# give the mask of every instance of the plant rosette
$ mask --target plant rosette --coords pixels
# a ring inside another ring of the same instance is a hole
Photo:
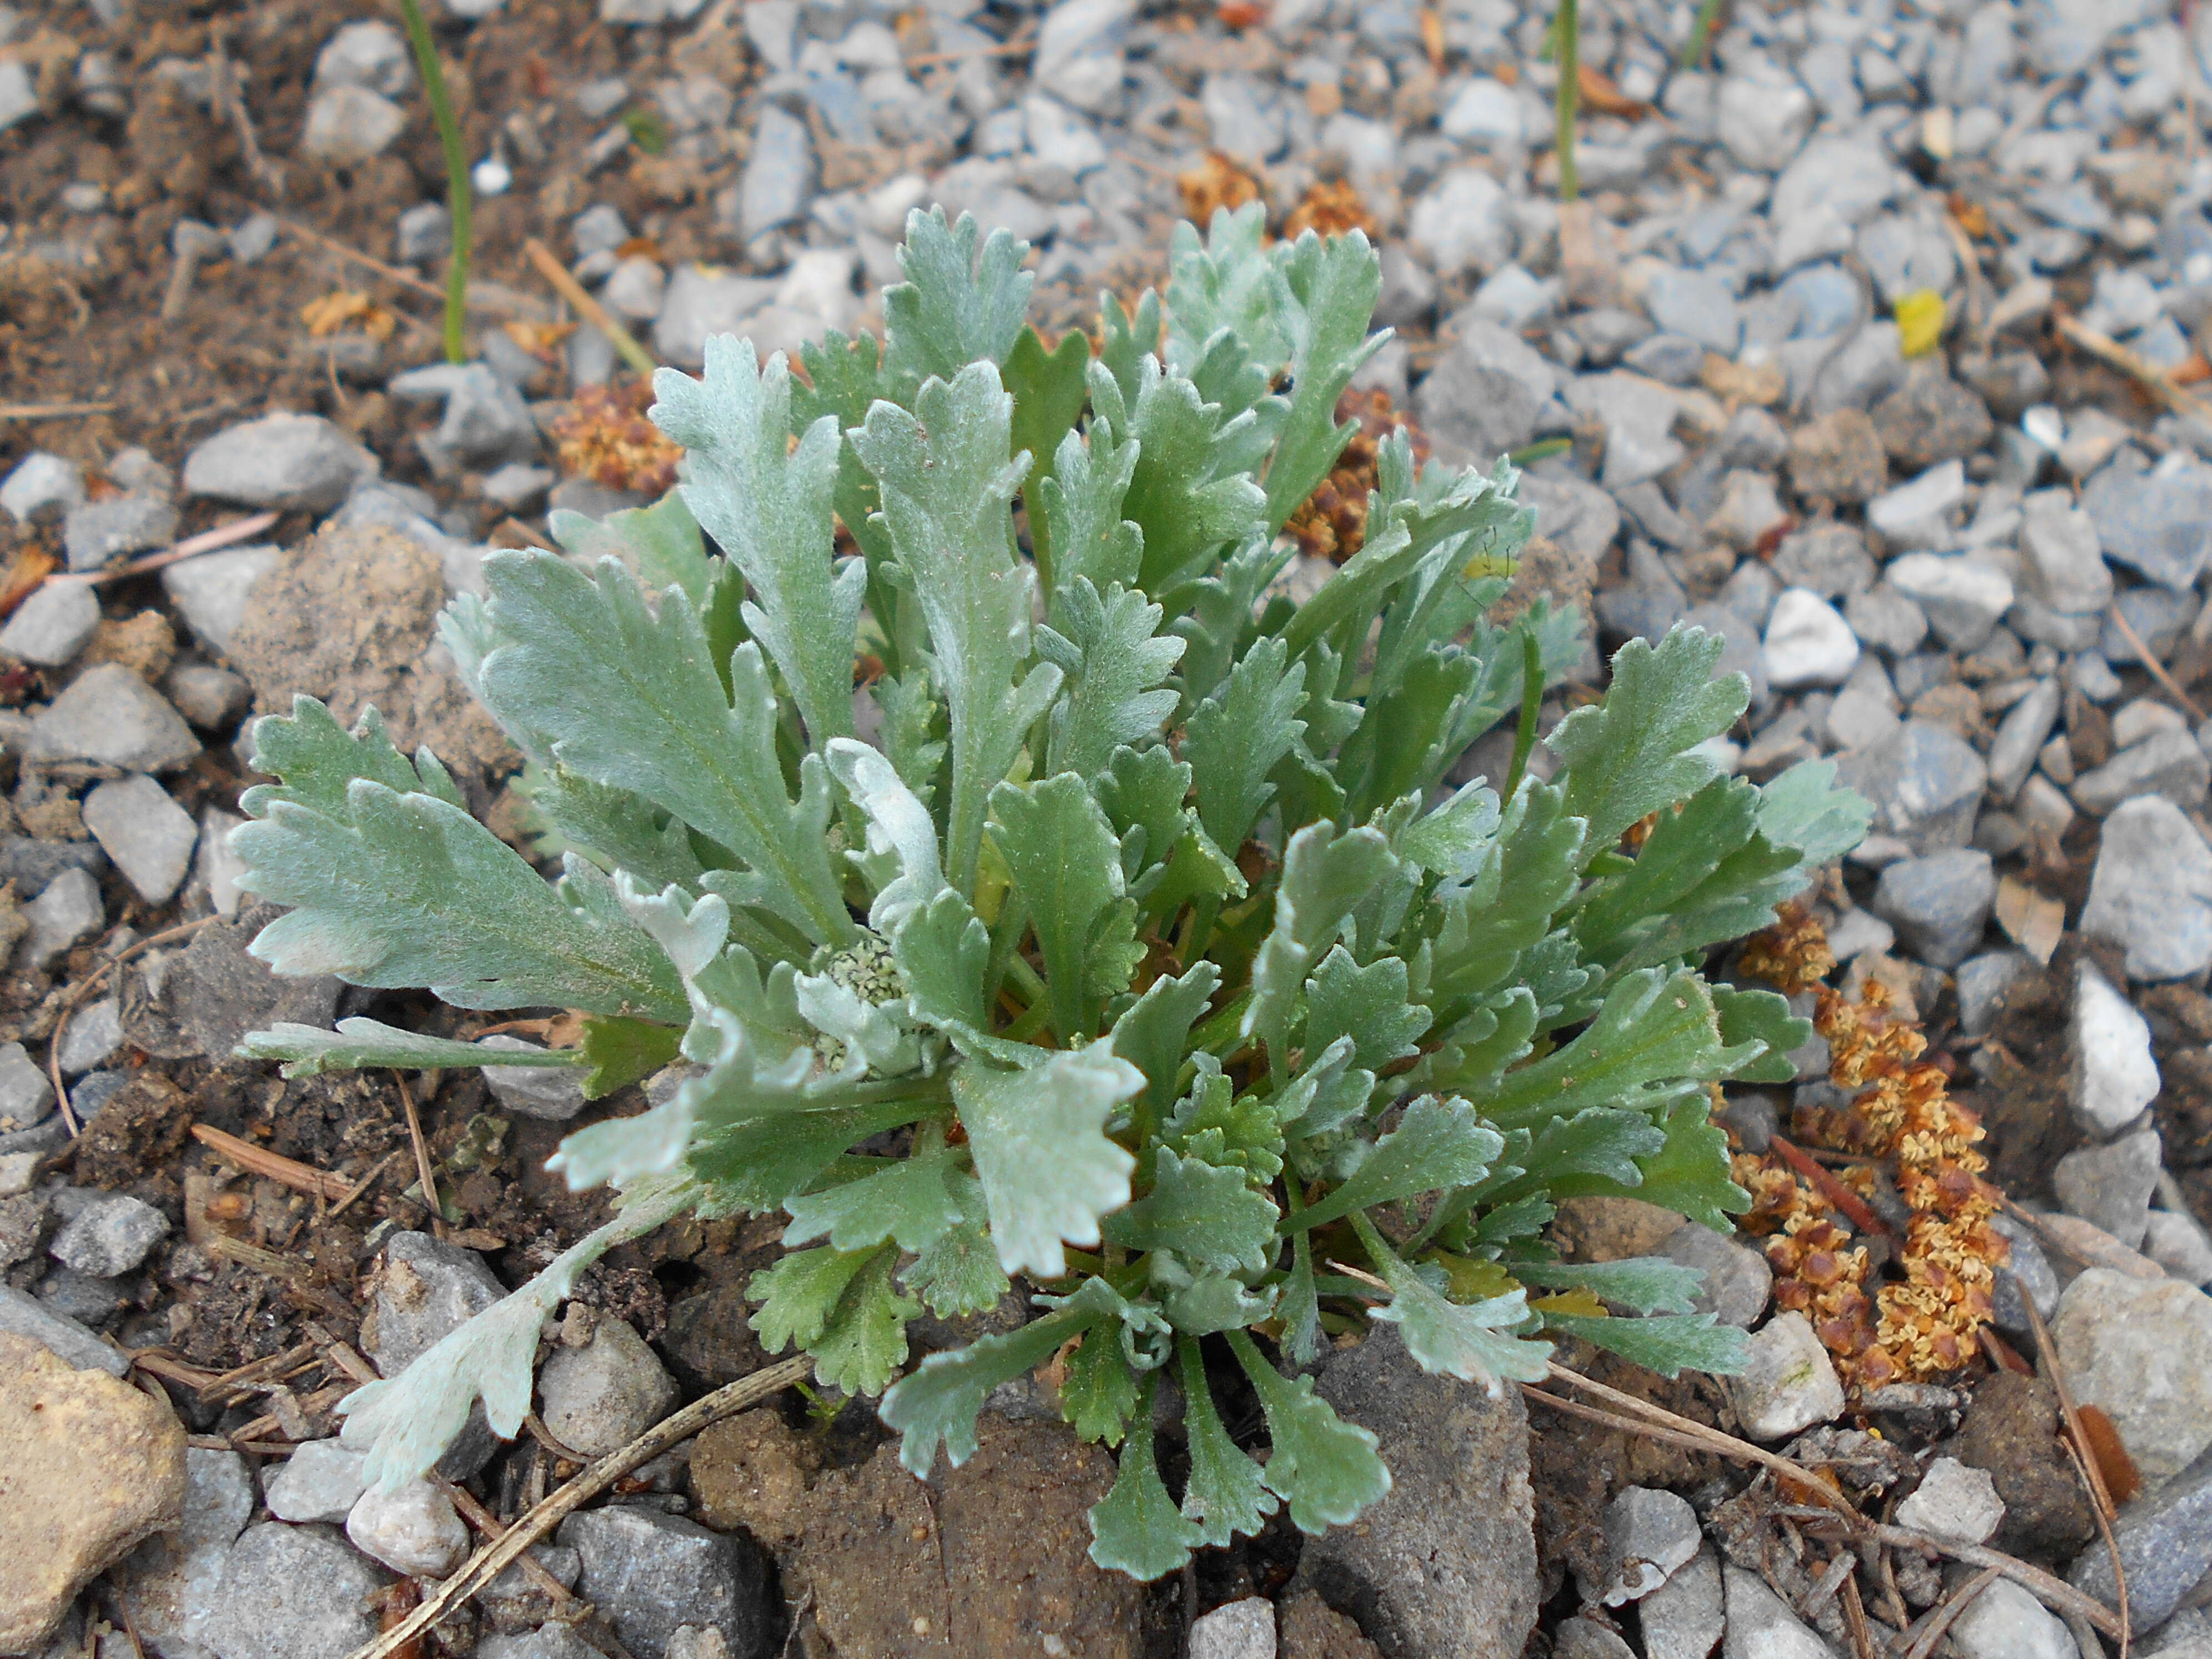
[[[1376,1442],[1297,1375],[1333,1336],[1387,1321],[1420,1365],[1491,1390],[1542,1375],[1557,1333],[1668,1371],[1737,1368],[1743,1334],[1689,1310],[1699,1276],[1664,1260],[1563,1264],[1542,1235],[1562,1198],[1633,1194],[1722,1231],[1747,1204],[1707,1103],[1721,1080],[1785,1081],[1809,1028],[1774,994],[1709,983],[1705,956],[1755,930],[1863,833],[1869,809],[1815,762],[1760,787],[1726,775],[1712,748],[1747,706],[1742,678],[1712,678],[1722,641],[1689,629],[1620,653],[1607,695],[1550,732],[1551,778],[1523,771],[1540,692],[1580,656],[1579,617],[1534,603],[1504,628],[1489,622],[1532,524],[1512,471],[1417,467],[1403,432],[1382,445],[1363,548],[1301,605],[1274,586],[1295,545],[1280,532],[1353,435],[1337,399],[1386,335],[1368,332],[1380,265],[1361,234],[1263,245],[1258,204],[1176,234],[1168,289],[1050,346],[1029,325],[1024,244],[917,211],[878,341],[832,335],[802,351],[805,379],[739,338],[710,341],[702,379],[661,370],[652,420],[686,453],[667,498],[600,522],[556,513],[553,550],[489,556],[486,598],[454,600],[441,632],[469,684],[529,761],[523,782],[554,881],[473,817],[434,757],[399,755],[373,712],[349,734],[310,699],[258,724],[240,886],[289,908],[252,947],[276,972],[430,991],[463,1010],[567,1009],[583,1017],[580,1047],[528,1056],[358,1020],[255,1032],[242,1048],[301,1076],[334,1066],[577,1066],[593,1099],[658,1073],[652,1109],[576,1129],[551,1162],[573,1186],[616,1188],[617,1218],[393,1376],[351,1395],[343,1436],[386,1484],[426,1471],[480,1401],[501,1434],[521,1425],[540,1329],[584,1267],[611,1246],[678,1216],[782,1215],[787,1255],[750,1285],[763,1345],[805,1349],[823,1384],[873,1397],[915,1474],[970,1455],[990,1390],[1061,1355],[1060,1405],[1078,1434],[1119,1449],[1119,1480],[1091,1515],[1096,1561],[1148,1579],[1286,1511],[1308,1533],[1350,1522],[1390,1486]],[[1030,1322],[908,1365],[908,1322],[993,1308],[1022,1280]],[[1164,1376],[1182,1393],[1190,1474],[1178,1501],[1160,1477],[1151,1401]],[[1470,744],[1510,717],[1521,736],[1505,787],[1445,781]],[[1256,1396],[1269,1449],[1263,1463],[1228,1432],[1208,1364]]]

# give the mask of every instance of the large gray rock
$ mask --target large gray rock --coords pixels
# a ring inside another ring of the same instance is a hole
[[[1899,860],[1883,869],[1872,906],[1875,913],[1892,924],[1907,949],[1932,967],[1955,969],[1979,944],[1996,895],[1997,881],[1990,854],[1974,848],[1950,848],[1920,858]]]
[[[334,424],[320,416],[279,412],[229,428],[201,442],[186,457],[182,480],[187,493],[257,506],[325,512],[337,506],[356,483],[376,474],[380,467],[374,455]]]
[[[2212,1300],[2194,1287],[2167,1279],[2144,1279],[2105,1267],[2085,1270],[2064,1291],[2051,1331],[2058,1358],[2078,1402],[2102,1408],[2147,1482],[2177,1474],[2212,1445]]]
[[[1720,1642],[1726,1622],[1721,1565],[1710,1544],[1701,1546],[1697,1555],[1638,1605],[1645,1659],[1707,1659]]]
[[[123,1352],[106,1343],[76,1321],[48,1310],[32,1296],[0,1283],[0,1334],[27,1337],[41,1344],[68,1364],[78,1370],[101,1370],[119,1378],[130,1364]]]
[[[1621,1491],[1607,1507],[1603,1520],[1603,1579],[1582,1585],[1585,1601],[1601,1601],[1609,1607],[1639,1600],[1662,1586],[1668,1577],[1697,1555],[1702,1536],[1697,1516],[1688,1501],[1671,1492],[1633,1486]]]
[[[690,1520],[642,1508],[617,1505],[574,1514],[561,1524],[557,1540],[578,1552],[581,1563],[578,1592],[599,1607],[624,1644],[642,1659],[668,1659],[671,1638],[684,1625],[718,1631],[735,1659],[757,1659],[766,1652],[769,1633],[763,1557],[746,1536],[715,1533]]]
[[[1965,846],[1971,841],[1987,775],[1985,763],[1969,744],[1948,727],[1913,718],[1902,723],[1894,735],[1838,758],[1839,780],[1867,797],[1875,805],[1874,830],[1901,840],[1917,855]]]
[[[2131,1619],[2151,1629],[2166,1621],[2212,1565],[2212,1450],[2175,1474],[2174,1478],[2128,1507],[2113,1528],[2121,1567],[2126,1577]],[[2068,1577],[2075,1586],[2118,1609],[2118,1597],[2112,1552],[2100,1539],[2078,1558]]]
[[[388,1582],[387,1577],[328,1528],[270,1522],[247,1528],[229,1552],[211,1614],[204,1626],[205,1644],[220,1659],[342,1659],[374,1639],[379,1626],[365,1600]]]
[[[45,710],[33,718],[30,748],[34,759],[88,761],[130,770],[154,773],[174,770],[190,764],[201,752],[200,743],[173,707],[135,673],[119,663],[104,661],[85,671]]]
[[[2162,795],[2151,794],[2127,800],[2113,809],[2105,821],[2088,898],[2081,918],[2081,932],[2090,938],[2124,948],[2126,970],[2130,978],[2154,981],[2190,977],[2212,965],[2212,851],[2184,811]]]
[[[1424,1655],[1424,1659],[1516,1659],[1534,1623],[1539,1591],[1528,1474],[1525,1410],[1510,1388],[1492,1401],[1483,1390],[1425,1372],[1409,1358],[1395,1330],[1376,1328],[1358,1346],[1333,1354],[1316,1388],[1343,1418],[1373,1431],[1394,1475],[1390,1494],[1363,1512],[1358,1527],[1337,1528],[1307,1541],[1293,1589],[1311,1587],[1333,1606],[1349,1610],[1387,1652]]]
[[[139,896],[149,905],[159,907],[173,896],[189,871],[199,830],[193,820],[153,778],[140,775],[98,784],[82,802],[83,822]]]

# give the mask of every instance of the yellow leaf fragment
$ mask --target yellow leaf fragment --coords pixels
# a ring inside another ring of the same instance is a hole
[[[1908,359],[1923,356],[1935,349],[1942,336],[1947,316],[1947,307],[1942,295],[1931,289],[1921,289],[1903,296],[1895,302],[1894,316],[1899,334],[1899,346],[1902,356]]]

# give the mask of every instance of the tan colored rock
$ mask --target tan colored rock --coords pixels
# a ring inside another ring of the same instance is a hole
[[[385,526],[363,524],[323,530],[293,550],[254,584],[229,646],[230,662],[253,686],[257,714],[289,714],[295,695],[316,696],[349,729],[369,705],[383,715],[392,741],[405,755],[423,743],[456,769],[511,769],[518,760],[495,723],[453,672],[442,647],[435,648],[435,618],[447,597],[440,553]]]
[[[46,1641],[84,1585],[153,1533],[180,1524],[185,1486],[185,1432],[166,1406],[104,1372],[74,1370],[39,1342],[0,1333],[0,1653],[34,1652]]]

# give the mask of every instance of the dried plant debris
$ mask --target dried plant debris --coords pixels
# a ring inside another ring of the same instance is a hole
[[[607,488],[654,497],[664,495],[674,483],[676,464],[683,452],[646,417],[653,396],[650,382],[639,381],[583,387],[553,428],[561,468],[569,477],[585,478]]]
[[[1338,422],[1358,421],[1359,428],[1350,439],[1334,467],[1285,525],[1285,532],[1297,539],[1303,554],[1341,563],[1356,555],[1364,544],[1370,492],[1377,486],[1380,449],[1393,433],[1404,431],[1418,460],[1428,459],[1429,441],[1404,411],[1398,410],[1384,390],[1373,388],[1364,391],[1347,391],[1339,400],[1335,414]]]
[[[1754,1199],[1741,1225],[1766,1237],[1778,1306],[1807,1316],[1855,1393],[1954,1374],[1977,1358],[1977,1333],[1991,1319],[1994,1269],[2006,1259],[2008,1245],[1988,1224],[1999,1200],[1978,1146],[1984,1133],[1978,1117],[1950,1098],[1944,1069],[1923,1059],[1928,1042],[1917,1023],[1897,1015],[1887,987],[1869,975],[1856,1003],[1820,981],[1836,966],[1818,921],[1793,905],[1777,927],[1751,939],[1741,957],[1743,973],[1815,998],[1814,1026],[1831,1049],[1830,1077],[1844,1103],[1797,1109],[1791,1133],[1809,1146],[1851,1158],[1824,1182],[1780,1151],[1736,1153],[1734,1174]],[[1903,1209],[1901,1239],[1881,1217],[1889,1181]]]

